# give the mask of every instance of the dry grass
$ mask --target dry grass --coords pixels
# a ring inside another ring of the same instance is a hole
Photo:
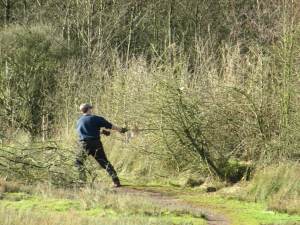
[[[166,221],[160,221],[160,219],[153,218],[149,218],[145,217],[143,218],[135,217],[137,218],[127,217],[122,218],[118,217],[113,218],[105,217],[84,217],[75,212],[70,212],[63,214],[54,214],[56,213],[44,214],[36,213],[28,211],[28,212],[17,211],[9,209],[3,209],[3,207],[0,211],[0,215],[1,225],[19,225],[23,224],[30,225],[97,225],[101,224],[110,225],[120,225],[118,224],[127,225],[135,225],[139,224],[150,225],[156,224],[159,225],[163,225],[174,224]],[[184,224],[189,224],[188,222]]]
[[[278,165],[274,165],[263,169],[257,172],[250,186],[247,199],[248,198],[255,201],[267,201],[270,209],[291,214],[300,214],[300,167],[298,163],[288,163],[282,163]]]
[[[107,184],[98,183],[91,187],[67,189],[57,188],[44,184],[40,184],[24,187],[19,185],[17,189],[5,189],[4,192],[10,191],[17,192],[28,188],[32,194],[16,193],[4,193],[0,206],[0,217],[1,225],[17,225],[25,223],[29,225],[51,225],[72,225],[99,224],[126,224],[130,225],[141,224],[205,224],[201,214],[195,214],[184,207],[169,205],[161,203],[159,199],[154,199],[150,196],[146,194],[139,195],[131,193],[116,191],[110,188]],[[2,187],[11,187],[14,185],[4,181]]]
[[[6,192],[16,192],[20,191],[21,187],[22,186],[18,183],[14,182],[7,182],[5,179],[1,178],[0,179],[0,194]]]

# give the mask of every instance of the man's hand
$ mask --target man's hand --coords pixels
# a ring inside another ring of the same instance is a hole
[[[117,131],[121,133],[125,133],[129,130],[126,128],[121,128],[114,125],[112,126],[112,130],[113,130]]]
[[[126,133],[128,130],[128,128],[121,128],[119,132],[122,133]]]
[[[106,136],[110,136],[111,132],[110,134],[110,131],[104,130],[103,129],[101,133],[105,135]]]

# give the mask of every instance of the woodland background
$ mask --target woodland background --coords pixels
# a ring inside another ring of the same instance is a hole
[[[40,180],[51,180],[55,183],[65,184],[70,181],[73,159],[73,152],[76,147],[75,123],[79,115],[78,108],[81,103],[88,102],[95,106],[94,112],[104,116],[117,125],[123,126],[155,129],[151,131],[131,133],[125,137],[115,135],[111,138],[103,138],[109,156],[119,171],[139,177],[165,177],[194,174],[215,177],[223,181],[235,182],[241,179],[248,179],[251,171],[262,171],[266,167],[275,173],[258,179],[273,181],[277,179],[289,189],[279,197],[299,196],[300,127],[300,79],[300,2],[292,0],[160,0],[79,0],[0,0],[0,133],[1,137],[0,172],[5,177],[23,179],[29,182]],[[95,179],[91,172],[91,180]]]

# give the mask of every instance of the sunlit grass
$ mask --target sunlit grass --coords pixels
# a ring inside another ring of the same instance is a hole
[[[138,189],[162,192],[167,194],[176,196],[178,198],[188,202],[202,208],[211,209],[211,211],[216,212],[227,217],[233,225],[249,225],[272,224],[300,224],[300,215],[291,215],[284,213],[280,213],[269,209],[267,202],[258,203],[239,200],[232,195],[227,196],[223,194],[222,195],[217,193],[213,194],[204,193],[202,190],[193,189],[189,188],[179,188],[161,185],[162,186],[157,185],[153,186],[137,186]]]
[[[32,188],[31,193],[16,192],[10,193],[6,192],[2,194],[2,199],[0,202],[0,219],[4,225],[12,224],[16,225],[21,224],[26,220],[26,224],[60,224],[64,225],[75,224],[97,224],[100,220],[102,224],[188,224],[202,225],[206,224],[201,215],[190,214],[184,209],[174,209],[166,205],[160,205],[160,203],[152,200],[150,197],[133,195],[122,193],[117,193],[105,187],[103,184],[101,188],[91,188],[87,187],[79,189],[59,189],[48,187],[45,185],[39,185]]]

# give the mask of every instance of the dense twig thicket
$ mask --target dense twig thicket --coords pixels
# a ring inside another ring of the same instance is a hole
[[[138,168],[141,173],[163,167],[169,171],[208,170],[225,180],[232,171],[232,165],[242,161],[254,164],[286,159],[298,160],[299,156],[300,131],[299,102],[300,42],[299,1],[271,0],[262,1],[252,0],[213,0],[209,1],[187,0],[140,1],[136,0],[125,1],[105,0],[59,1],[55,0],[33,1],[5,0],[0,2],[0,130],[4,147],[8,141],[7,137],[13,139],[21,132],[28,134],[31,140],[61,137],[66,141],[74,138],[74,122],[78,116],[78,105],[83,102],[90,102],[95,105],[95,111],[120,124],[160,130],[138,136],[123,148],[127,149],[123,155],[117,149],[120,144],[117,140],[110,142],[112,159],[118,160],[121,168]],[[143,159],[143,166],[137,164],[138,158]],[[8,165],[0,161],[3,169]],[[3,147],[1,151],[9,151]]]

